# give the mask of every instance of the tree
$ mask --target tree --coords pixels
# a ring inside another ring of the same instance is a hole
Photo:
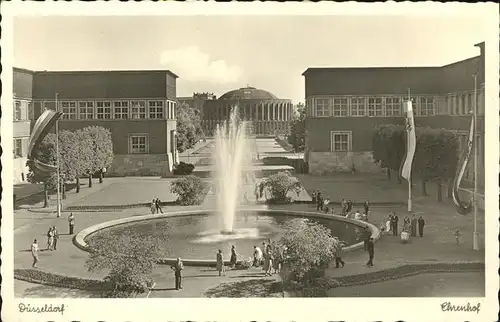
[[[201,119],[199,111],[185,103],[178,103],[176,118],[177,118],[177,151],[182,152],[192,147],[199,141],[203,134],[201,124]]]
[[[92,177],[95,173],[99,173],[99,182],[102,183],[103,175],[103,170],[111,165],[114,157],[113,150],[113,144],[110,130],[97,126],[89,126],[82,129],[81,137],[80,139],[85,143],[82,152],[87,153],[88,149],[87,148],[90,143],[91,147],[91,162],[83,162],[86,164],[87,168],[85,172],[89,179],[89,187],[92,187]],[[86,154],[81,157],[87,158]]]
[[[306,111],[305,107],[303,103],[296,104],[297,113],[292,120],[291,125],[291,129],[290,134],[288,137],[288,141],[294,148],[295,152],[303,152],[305,148],[305,125]]]
[[[109,271],[104,280],[110,283],[113,297],[121,297],[136,293],[142,293],[148,290],[152,287],[153,283],[151,276],[152,270],[157,264],[157,260],[165,255],[162,246],[165,242],[168,232],[162,229],[146,235],[140,235],[137,233],[113,233],[113,231],[90,238],[88,242],[90,252],[89,257],[86,262],[86,267],[89,272],[99,272],[105,270]]]
[[[193,175],[189,175],[184,177],[177,179],[171,183],[171,192],[178,195],[178,200],[181,205],[198,205],[202,203],[203,199],[203,195],[208,185],[198,177]]]
[[[339,242],[338,239],[333,237],[330,230],[326,227],[317,223],[309,221],[308,219],[296,219],[286,222],[279,239],[278,244],[285,248],[285,263],[291,274],[290,279],[300,282],[309,282],[316,278],[321,277],[324,270],[334,258],[335,250]]]
[[[29,172],[27,175],[27,180],[31,183],[39,183],[43,184],[44,190],[44,208],[48,207],[48,194],[49,190],[54,190],[57,186],[57,178],[55,172],[44,172],[38,169],[35,165],[33,160],[29,159],[26,164],[29,168]],[[38,147],[35,153],[35,159],[43,163],[51,165],[56,165],[56,145],[55,147],[56,138],[55,134],[49,133],[41,143]]]
[[[65,130],[59,132],[59,165],[60,169],[61,183],[63,199],[67,198],[66,197],[66,182],[71,181],[77,179],[77,192],[79,192],[79,184],[78,177],[82,172],[80,159],[79,155],[79,151],[80,141],[77,134],[73,132]]]
[[[391,170],[399,172],[401,164],[405,155],[405,151],[406,147],[405,142],[405,130],[403,126],[388,124],[384,124],[377,127],[373,135],[372,140],[373,157],[374,161],[387,170],[388,179],[390,180],[391,176]],[[401,178],[398,172],[397,178],[399,183],[401,183]]]
[[[271,196],[269,201],[274,202],[290,202],[291,198],[287,196],[289,191],[293,191],[297,193],[297,194],[301,192],[302,187],[298,179],[294,177],[287,171],[283,171],[272,175],[264,179],[261,184],[269,189]]]

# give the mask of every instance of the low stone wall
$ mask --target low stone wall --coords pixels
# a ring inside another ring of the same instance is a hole
[[[109,176],[171,176],[174,161],[174,158],[171,153],[167,154],[139,154],[117,155],[114,156],[113,162],[106,175]]]
[[[381,173],[384,171],[378,165],[373,162],[373,157],[371,152],[308,152],[308,157],[309,173],[316,175],[321,175],[338,172],[350,172],[354,169],[358,172]]]

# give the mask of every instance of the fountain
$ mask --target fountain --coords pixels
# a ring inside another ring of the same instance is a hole
[[[223,235],[232,235],[235,233],[234,228],[234,218],[241,199],[241,194],[243,183],[243,178],[246,174],[245,169],[250,169],[252,156],[248,138],[246,136],[246,123],[241,121],[238,115],[238,109],[236,106],[231,112],[229,120],[217,128],[215,136],[215,151],[214,155],[216,168],[214,178],[216,181],[216,200],[217,210],[220,220],[221,229],[220,233]]]

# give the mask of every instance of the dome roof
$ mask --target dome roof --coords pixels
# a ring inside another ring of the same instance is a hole
[[[220,96],[219,100],[225,100],[246,99],[263,99],[261,100],[270,99],[279,99],[275,95],[267,91],[248,86],[246,87],[230,91]]]

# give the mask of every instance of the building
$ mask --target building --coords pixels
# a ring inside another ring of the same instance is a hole
[[[308,164],[310,173],[319,174],[341,171],[351,171],[354,167],[357,171],[368,172],[381,171],[379,166],[374,163],[372,157],[372,136],[375,127],[381,123],[404,124],[405,118],[403,103],[408,97],[408,88],[413,102],[416,126],[426,126],[456,130],[461,136],[464,144],[469,129],[474,99],[474,80],[473,75],[477,73],[479,156],[479,168],[484,170],[484,43],[476,45],[481,48],[481,55],[441,67],[350,68],[309,68],[302,74],[305,78],[306,110],[306,139],[305,160]],[[474,174],[470,171],[464,178],[472,179]],[[482,184],[485,175],[480,175]]]
[[[13,116],[13,165],[14,171],[13,178],[14,184],[25,182],[29,171],[26,165],[31,124],[34,119],[33,100],[32,92],[33,88],[33,78],[34,72],[27,70],[18,68],[14,68],[13,73],[13,107],[14,111]]]
[[[293,116],[293,109],[291,100],[287,99],[280,99],[270,92],[252,87],[245,87],[227,92],[217,99],[213,96],[209,99],[192,99],[193,102],[202,102],[202,106],[200,110],[202,114],[202,126],[206,135],[209,136],[213,135],[217,126],[229,118],[231,110],[238,105],[241,117],[251,125],[251,131],[258,136],[273,136],[288,133],[291,120]]]
[[[110,130],[112,135],[114,154],[113,164],[107,170],[108,175],[126,176],[141,175],[159,175],[166,176],[170,174],[173,166],[178,159],[175,140],[176,130],[176,80],[178,76],[167,70],[128,71],[30,71],[14,69],[14,88],[20,88],[16,93],[16,102],[21,102],[21,106],[27,106],[27,119],[36,120],[45,109],[56,109],[56,100],[58,110],[64,113],[59,122],[59,130],[75,130],[92,125],[101,126]],[[28,139],[29,133],[23,139]]]

